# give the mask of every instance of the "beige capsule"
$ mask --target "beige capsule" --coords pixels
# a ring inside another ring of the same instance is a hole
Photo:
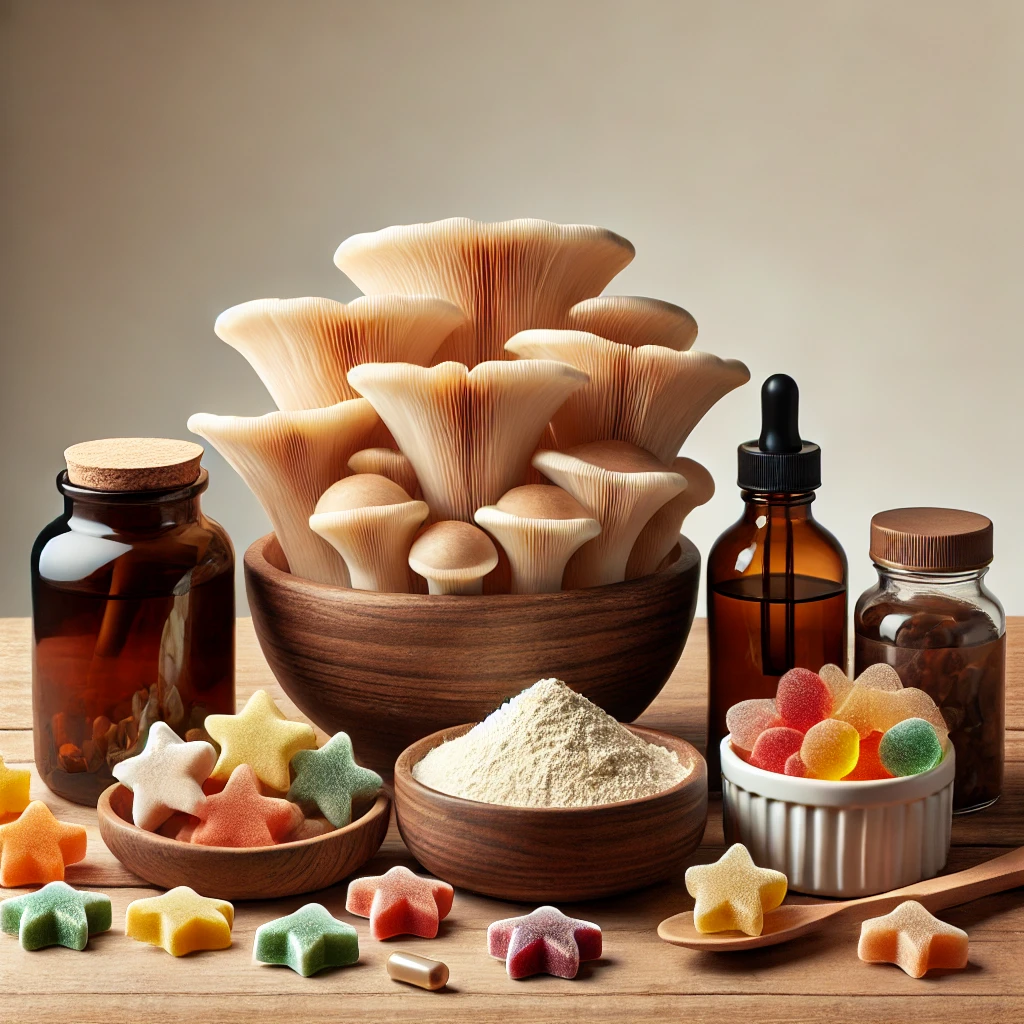
[[[423,957],[415,954],[400,951],[392,954],[385,963],[388,976],[393,980],[413,985],[431,991],[443,988],[449,980],[449,968],[442,962]]]

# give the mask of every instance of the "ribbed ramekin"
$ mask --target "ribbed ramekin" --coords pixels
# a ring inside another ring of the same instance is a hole
[[[837,782],[790,777],[760,769],[745,762],[733,751],[728,735],[721,743],[723,814],[726,843],[743,842],[758,865],[785,872],[791,889],[809,894],[852,898],[889,891],[936,875],[946,864],[950,843],[955,762],[951,745],[939,766],[920,775],[875,781]]]

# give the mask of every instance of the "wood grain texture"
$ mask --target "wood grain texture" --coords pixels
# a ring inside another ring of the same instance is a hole
[[[511,983],[501,963],[486,956],[486,927],[491,921],[530,910],[532,905],[493,900],[457,890],[454,908],[437,939],[378,943],[369,938],[367,921],[346,915],[344,883],[311,897],[357,929],[361,952],[360,965],[304,980],[285,968],[253,966],[250,953],[257,926],[301,907],[311,896],[238,904],[232,949],[175,960],[157,949],[127,940],[123,934],[124,911],[130,900],[156,894],[114,860],[99,838],[95,812],[51,796],[33,771],[32,796],[46,801],[61,819],[86,823],[89,839],[88,858],[67,871],[70,884],[105,891],[113,900],[114,929],[92,940],[85,954],[59,949],[28,954],[12,937],[0,935],[0,1022],[15,1024],[61,1016],[85,1024],[141,1019],[158,1024],[195,1020],[249,1023],[257,1016],[283,1024],[314,1020],[507,1023],[514,1018],[545,1024],[686,1020],[716,1022],[741,1017],[770,1024],[965,1020],[980,1024],[1024,1020],[1024,895],[1020,890],[992,896],[941,913],[942,918],[970,933],[969,968],[913,980],[894,967],[863,964],[856,959],[857,925],[848,924],[780,946],[726,957],[682,949],[657,939],[656,927],[664,917],[693,908],[680,870],[668,881],[626,896],[560,907],[603,927],[605,956],[584,968],[575,982],[546,977]],[[1014,619],[1008,632],[1007,769],[1003,799],[988,811],[954,820],[949,870],[958,872],[1024,844],[1024,619]],[[29,620],[0,620],[0,753],[22,763],[31,760]],[[696,620],[679,667],[640,723],[703,744],[706,685],[705,622]],[[238,620],[238,693],[240,705],[257,688],[267,688],[288,716],[298,717],[297,709],[272,678],[248,620]],[[389,981],[384,961],[398,947],[445,961],[452,971],[448,990],[431,994]],[[393,826],[383,846],[362,872],[375,875],[398,863],[416,867]],[[688,862],[711,862],[723,852],[720,802],[712,799],[704,841]]]
[[[634,890],[670,878],[701,842],[707,815],[707,781],[705,761],[692,745],[670,734],[633,726],[633,731],[647,741],[672,749],[690,773],[674,787],[651,797],[597,807],[563,808],[521,808],[500,806],[452,796],[422,785],[412,776],[412,768],[434,747],[469,731],[471,724],[437,732],[410,746],[397,761],[394,782],[397,823],[406,846],[427,870],[459,887],[501,899],[551,903],[599,898]]]
[[[657,696],[676,665],[694,614],[700,575],[700,555],[688,540],[674,564],[649,577],[600,588],[546,594],[455,596],[374,593],[316,584],[290,575],[273,534],[251,544],[245,555],[246,584],[257,635],[277,680],[306,716],[331,733],[343,728],[352,738],[357,760],[388,778],[398,756],[409,744],[437,730],[480,720],[507,699],[541,678],[557,676],[623,721],[633,721]]]
[[[383,792],[368,811],[349,825],[314,838],[257,848],[233,849],[182,842],[140,829],[132,823],[131,794],[120,784],[109,787],[100,797],[96,810],[102,842],[127,869],[152,884],[168,889],[184,884],[207,896],[230,900],[268,899],[308,893],[334,885],[362,867],[382,846],[391,819],[391,799]]]

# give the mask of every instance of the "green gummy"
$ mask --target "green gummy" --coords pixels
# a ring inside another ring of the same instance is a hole
[[[326,968],[347,966],[356,963],[359,958],[358,936],[354,927],[336,919],[320,904],[310,903],[288,916],[268,922],[257,929],[254,945],[254,958],[257,962],[287,966],[303,977],[311,976]]]
[[[352,800],[374,797],[381,788],[382,780],[378,774],[355,763],[350,738],[343,732],[338,732],[319,750],[300,750],[292,758],[291,765],[295,770],[295,778],[287,794],[287,799],[302,806],[307,812],[312,809],[319,812],[338,829],[352,822]]]
[[[934,727],[924,719],[908,718],[898,723],[885,732],[879,744],[878,752],[881,763],[892,775],[901,777],[914,775],[930,770],[941,762],[943,755],[943,748]]]
[[[54,881],[35,892],[0,902],[0,931],[19,936],[22,948],[32,951],[55,945],[81,951],[86,947],[90,936],[110,929],[112,924],[111,900],[106,895],[76,890],[62,881]]]

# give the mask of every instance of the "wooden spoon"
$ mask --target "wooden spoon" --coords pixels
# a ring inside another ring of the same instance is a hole
[[[955,873],[926,880],[886,893],[840,902],[785,905],[765,915],[762,934],[751,937],[734,931],[706,934],[698,933],[694,927],[692,911],[678,914],[663,921],[658,928],[659,937],[670,943],[697,950],[730,951],[751,949],[779,944],[809,933],[823,929],[830,920],[863,920],[869,917],[887,914],[904,901],[915,900],[931,912],[967,903],[982,897],[1024,885],[1024,846],[977,866]]]

